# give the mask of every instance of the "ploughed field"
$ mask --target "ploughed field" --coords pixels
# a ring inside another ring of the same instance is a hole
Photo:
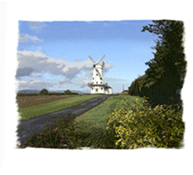
[[[33,106],[40,105],[46,103],[55,101],[63,99],[68,98],[74,97],[74,95],[39,95],[35,96],[17,96],[16,99],[17,101],[16,102],[18,103],[18,107],[19,109]]]
[[[20,121],[23,120],[49,113],[65,109],[80,104],[89,100],[97,97],[104,96],[106,95],[57,95],[36,95],[34,96],[17,96],[18,110],[18,111],[20,114],[21,118],[19,119]]]

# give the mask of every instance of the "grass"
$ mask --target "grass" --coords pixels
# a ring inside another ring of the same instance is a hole
[[[136,96],[124,95],[120,95],[118,96],[114,96],[109,98],[99,105],[87,112],[82,115],[77,117],[75,120],[77,122],[84,122],[84,123],[89,126],[87,128],[90,130],[94,128],[101,129],[105,129],[107,121],[112,112],[116,109],[117,110],[121,108],[125,107],[122,101],[124,99],[126,99],[131,105],[135,104],[132,102],[137,98]],[[142,101],[145,99],[139,97],[139,102],[142,106]]]
[[[59,100],[46,103],[34,106],[23,108],[19,109],[18,112],[19,112],[21,116],[20,121],[31,118],[37,116],[49,113],[56,111],[57,111],[71,107],[79,104],[96,97],[103,96],[105,95],[82,95],[80,96],[73,96],[69,98],[65,99],[61,99]]]

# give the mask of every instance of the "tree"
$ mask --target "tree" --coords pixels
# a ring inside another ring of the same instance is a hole
[[[47,95],[49,93],[47,89],[43,88],[45,89],[43,89],[40,91],[40,95]]]
[[[178,85],[181,89],[182,88],[186,71],[186,64],[184,50],[182,43],[183,45],[183,34],[184,30],[182,21],[160,20],[162,21],[152,21],[156,24],[155,25],[149,24],[149,26],[143,26],[143,28],[142,32],[146,31],[146,30],[152,33],[159,35],[158,38],[161,39],[156,41],[156,46],[153,48],[157,51],[154,54],[154,58],[145,64],[149,66],[149,69],[146,70],[146,74],[148,75],[148,81],[164,81],[174,85],[175,84],[176,88]]]
[[[183,36],[184,30],[182,21],[162,20],[153,21],[154,24],[147,24],[150,26],[143,26],[142,32],[149,31],[147,32],[153,33],[157,35],[159,39],[156,42],[156,46],[152,49],[155,49],[154,58],[148,62],[144,63],[150,67],[145,72],[147,76],[146,83],[153,82],[157,85],[159,84],[159,94],[167,96],[174,96],[176,93],[176,91],[182,88],[186,72],[186,64],[184,51],[183,44]]]
[[[138,79],[136,79],[136,80],[132,82],[131,87],[130,85],[128,94],[131,95],[135,95],[135,96],[139,95],[139,86]]]
[[[67,95],[69,95],[73,93],[69,90],[67,90],[63,92]]]

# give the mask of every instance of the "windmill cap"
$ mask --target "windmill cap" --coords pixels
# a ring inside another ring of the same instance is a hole
[[[105,86],[105,88],[111,88],[113,87],[108,86]]]

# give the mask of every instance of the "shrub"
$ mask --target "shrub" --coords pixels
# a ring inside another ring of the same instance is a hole
[[[40,91],[40,95],[47,95],[49,93],[47,89],[43,89]]]
[[[35,133],[34,135],[21,145],[21,148],[25,148],[29,146],[31,147],[35,147],[52,148],[69,148],[68,144],[67,146],[67,141],[56,131],[57,130],[52,128],[54,127],[49,127],[44,130],[43,133],[38,133],[40,132]]]
[[[138,102],[137,104],[138,99],[137,98],[134,104],[129,111],[129,104],[124,100],[126,107],[113,112],[109,118],[110,118],[107,124],[107,128],[106,129],[110,131],[114,131],[116,135],[116,139],[115,146],[117,148],[122,148],[128,149],[144,147],[148,146],[162,148],[179,148],[181,142],[183,138],[183,134],[185,129],[184,123],[182,120],[182,110],[171,105],[169,106],[164,105],[156,106],[153,110],[148,103],[146,99],[143,106],[137,108]]]

